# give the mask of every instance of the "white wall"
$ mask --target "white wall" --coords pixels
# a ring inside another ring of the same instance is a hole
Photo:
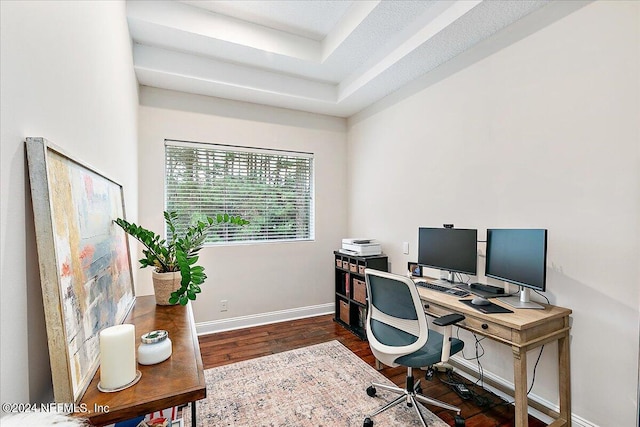
[[[201,293],[193,305],[195,319],[200,331],[207,331],[203,324],[229,319],[333,303],[333,251],[338,247],[346,229],[346,123],[344,119],[150,88],[141,87],[139,126],[140,153],[139,160],[139,219],[141,225],[163,234],[164,184],[164,139],[173,139],[313,152],[315,165],[316,241],[206,247],[200,253],[200,259],[208,277]],[[149,268],[138,271],[137,284],[148,293],[152,293]],[[228,311],[220,313],[219,300],[228,300]],[[334,311],[331,306],[323,310]]]
[[[591,4],[440,82],[421,88],[411,97],[374,107],[348,120],[349,233],[380,238],[396,273],[404,273],[407,261],[416,261],[417,227],[453,223],[458,227],[479,228],[479,240],[484,240],[486,227],[540,227],[549,229],[547,295],[552,303],[573,309],[571,349],[573,413],[599,426],[630,426],[636,423],[639,300],[640,164],[640,2],[592,2]],[[538,368],[533,395],[557,405],[557,345],[547,345]],[[486,355],[480,360],[487,371],[512,383],[511,349],[484,340]],[[474,355],[472,337],[465,333],[467,358]],[[411,253],[407,257],[401,253],[401,241],[411,242]],[[538,352],[529,352],[530,372]],[[480,274],[484,272],[483,258],[479,258]]]
[[[74,157],[88,164],[124,185],[128,217],[137,217],[137,85],[132,67],[131,50],[123,2],[32,1],[28,2],[2,1],[0,5],[1,26],[1,119],[1,233],[1,283],[0,287],[1,321],[1,394],[3,402],[32,402],[51,401],[53,396],[43,307],[40,286],[24,141],[27,136],[41,136],[50,140]]]

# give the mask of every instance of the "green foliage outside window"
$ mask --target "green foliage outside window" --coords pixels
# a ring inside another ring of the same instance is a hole
[[[179,229],[219,212],[234,212],[248,220],[249,224],[244,227],[219,227],[209,233],[206,243],[304,240],[313,239],[313,157],[305,153],[273,152],[262,150],[240,150],[234,147],[213,145],[182,143],[166,141],[166,210],[180,212],[180,220],[176,225]]]

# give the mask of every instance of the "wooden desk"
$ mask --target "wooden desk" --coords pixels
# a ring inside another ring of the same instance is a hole
[[[163,409],[192,402],[192,411],[196,401],[206,397],[206,387],[203,366],[191,306],[156,306],[154,296],[137,297],[134,307],[124,323],[134,323],[136,338],[147,332],[160,329],[167,330],[172,343],[172,355],[168,360],[156,365],[137,365],[142,374],[140,381],[133,386],[119,392],[111,393],[100,392],[97,387],[100,378],[99,369],[79,402],[86,404],[89,411],[89,421],[94,425],[102,425],[122,421]],[[108,412],[102,411],[93,412],[95,408],[108,408]]]
[[[434,318],[453,313],[461,313],[467,318],[456,325],[467,330],[510,346],[513,354],[515,390],[513,392],[515,399],[515,414],[516,426],[528,426],[528,404],[555,419],[550,427],[571,426],[570,348],[570,328],[569,315],[573,312],[569,309],[543,304],[545,310],[523,309],[515,309],[495,299],[490,300],[495,303],[511,309],[515,313],[484,314],[458,301],[461,298],[419,287],[417,287],[426,313]],[[559,393],[559,413],[533,401],[528,402],[527,391],[527,364],[526,353],[530,350],[553,341],[558,341]],[[451,361],[455,367],[476,375],[478,375],[464,366]],[[484,381],[504,391],[512,392],[490,381]]]

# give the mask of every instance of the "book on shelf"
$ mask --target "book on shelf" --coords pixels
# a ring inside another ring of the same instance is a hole
[[[359,315],[358,324],[360,328],[364,328],[366,323],[367,309],[364,307],[358,307],[359,313]]]
[[[345,275],[345,295],[348,297],[350,297],[350,288],[349,284],[350,280],[350,275],[351,274],[347,273]]]
[[[178,427],[182,425],[182,416],[178,407],[170,407],[172,408],[167,408],[161,411],[157,411],[141,416],[107,425],[106,427]]]

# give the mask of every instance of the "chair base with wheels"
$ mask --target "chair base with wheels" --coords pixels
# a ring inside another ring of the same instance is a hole
[[[404,389],[399,387],[376,383],[372,383],[366,390],[367,394],[371,397],[375,397],[377,393],[377,388],[401,395],[380,408],[371,414],[364,420],[363,427],[373,427],[374,423],[371,418],[391,408],[404,402],[409,407],[413,407],[415,410],[424,427],[428,427],[426,421],[418,406],[418,402],[448,409],[456,412],[455,423],[455,427],[465,427],[465,421],[460,415],[461,410],[454,406],[441,401],[424,396],[420,387],[420,380],[415,381],[412,372],[413,368],[409,367],[407,372],[406,385]]]

